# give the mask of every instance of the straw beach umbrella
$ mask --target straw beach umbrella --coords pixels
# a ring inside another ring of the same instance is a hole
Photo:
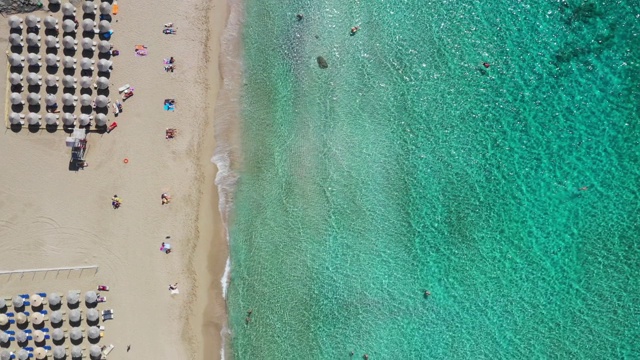
[[[62,28],[65,33],[70,33],[75,32],[75,27],[76,25],[74,21],[67,19],[68,20],[64,20],[62,24]]]
[[[54,360],[55,359],[64,359],[66,356],[66,351],[64,347],[60,346],[56,346],[53,351]],[[58,330],[60,329],[55,329]]]
[[[63,113],[61,117],[62,121],[65,126],[73,126],[75,125],[76,117],[74,114],[70,113]],[[73,313],[73,311],[77,311],[78,319],[80,315],[80,312],[76,310],[72,310]],[[71,316],[72,314],[68,315],[71,321]]]
[[[103,95],[100,95],[95,98],[95,103],[96,107],[102,108],[107,106],[109,101],[107,97]]]
[[[82,23],[82,25],[83,31],[88,32],[94,32],[96,27],[95,22],[91,19],[84,19]]]
[[[10,96],[10,101],[12,105],[15,105],[24,104],[22,97],[19,93],[12,93]],[[24,299],[23,299],[19,297],[14,297],[13,299],[13,303],[14,307],[20,307],[23,305]]]
[[[86,70],[94,70],[93,64],[93,60],[89,58],[83,58],[82,60],[81,58],[80,65],[81,69]]]
[[[55,37],[50,35],[45,38],[45,46],[48,48],[59,48],[58,39]]]
[[[63,104],[66,106],[75,106],[75,100],[73,95],[69,94],[63,94],[61,99]]]
[[[43,65],[40,63],[41,56],[33,53],[29,53],[26,57],[26,61],[28,65],[33,66],[39,66]]]
[[[58,25],[58,20],[51,16],[47,16],[44,20],[43,22],[46,29],[56,29],[58,28],[57,23]]]
[[[99,314],[97,310],[93,308],[87,310],[87,314],[86,315],[87,321],[92,322],[94,322],[98,320],[99,316]],[[97,114],[96,118],[98,116],[105,121],[103,122],[106,123],[106,115],[102,114]]]
[[[73,341],[77,341],[83,338],[83,333],[81,328],[75,327],[70,330],[70,339]]]
[[[73,5],[69,3],[66,3],[62,5],[61,8],[62,13],[66,16],[75,16],[76,9]]]
[[[82,94],[79,99],[81,106],[90,106],[92,102],[92,99],[90,95],[86,94]]]
[[[108,79],[105,77],[98,77],[98,78],[96,81],[96,87],[99,89],[107,89],[109,86],[109,79]]]
[[[97,295],[95,291],[87,291],[85,295],[85,302],[89,303],[87,304],[92,304],[96,302],[97,298]]]
[[[57,56],[53,54],[47,54],[45,57],[45,65],[53,67],[58,66],[58,62],[60,61],[60,58]]]
[[[22,29],[22,25],[21,25],[23,21],[20,17],[13,15],[8,18],[8,22],[9,26],[13,29]]]
[[[79,322],[81,319],[81,314],[79,310],[78,309],[74,309],[70,311],[69,316],[69,321],[72,322]]]
[[[80,126],[85,126],[89,125],[93,117],[87,114],[80,114],[78,121]]]
[[[28,336],[24,331],[20,331],[18,332],[17,332],[15,337],[17,342],[19,343],[23,343],[27,342]]]
[[[20,84],[23,78],[20,74],[15,73],[11,73],[9,76],[9,81],[11,85],[15,85]]]
[[[23,324],[25,324],[28,320],[27,316],[24,313],[20,312],[15,317],[16,323],[20,325]],[[27,116],[27,120],[31,125],[34,118],[33,115],[38,115],[30,112]]]
[[[92,83],[92,81],[90,77],[89,77],[84,76],[80,78],[79,83],[79,84],[81,88],[90,88]]]
[[[10,34],[8,38],[10,45],[15,46],[23,46],[23,41],[22,43],[23,38],[21,35],[13,33],[14,34]]]
[[[24,349],[19,349],[16,354],[18,360],[26,360],[28,359],[30,355],[28,351]]]
[[[8,350],[4,349],[0,351],[0,360],[10,360],[11,358],[11,354]]]
[[[55,95],[51,94],[48,94],[45,98],[45,104],[48,106],[52,106],[56,104],[57,103],[57,99]]]
[[[61,301],[61,298],[59,294],[57,293],[50,293],[48,296],[48,301],[50,306],[56,306],[60,305]],[[59,80],[55,77],[54,77],[56,81]],[[51,80],[48,77],[47,81]],[[46,84],[50,86],[52,85]]]
[[[67,75],[62,78],[62,83],[64,87],[69,88],[76,88],[76,79],[69,75]],[[73,303],[74,299],[71,295],[67,298],[69,304],[73,304],[77,303],[79,297],[76,294],[75,299],[75,303]]]
[[[62,313],[59,311],[53,311],[50,316],[50,322],[53,324],[58,324],[62,323],[63,319]]]
[[[111,31],[112,29],[111,23],[105,20],[101,20],[98,24],[98,28],[100,33],[105,33]]]
[[[6,300],[4,298],[0,298],[0,309],[2,309],[6,308]]]
[[[13,112],[12,111],[9,115],[9,120],[11,124],[16,125],[20,124],[24,124],[24,122],[22,120],[23,116],[21,114]],[[0,325],[2,325],[1,323]]]
[[[83,4],[82,9],[83,7],[83,12],[86,14],[94,14],[96,9],[96,6],[93,1],[85,1]]]
[[[8,316],[5,314],[0,314],[0,326],[2,326],[6,325],[9,321]],[[5,333],[3,332],[2,332],[3,334]]]
[[[101,358],[101,351],[100,347],[96,345],[92,345],[89,350],[91,359],[97,359]]]
[[[69,56],[65,56],[62,61],[64,69],[65,68],[71,68],[75,69],[76,67],[75,62],[76,64],[76,62],[75,58]]]
[[[37,93],[29,93],[27,97],[27,103],[30,105],[38,105],[40,102],[41,98],[39,94]]]
[[[111,6],[108,2],[104,1],[100,4],[99,8],[101,14],[111,14],[112,7]]]
[[[54,329],[51,335],[52,339],[55,341],[59,341],[63,339],[64,339],[65,335],[63,330],[59,328],[55,329]]]
[[[39,330],[35,330],[33,333],[33,338],[35,342],[40,342],[44,341],[45,337],[45,335],[43,331]]]
[[[95,340],[100,338],[100,331],[97,327],[93,326],[88,329],[87,335],[89,339]]]
[[[76,359],[82,359],[83,357],[83,352],[81,347],[77,346],[73,346],[70,353],[71,354],[71,358],[75,360]]]
[[[37,27],[39,28],[39,25],[38,25],[41,19],[37,17],[34,15],[30,14],[25,17],[25,23],[28,28],[32,28]]]
[[[1,332],[0,333],[0,344],[6,344],[10,342],[9,334],[3,331]],[[4,315],[5,318],[6,316],[7,315],[1,314],[0,315]],[[6,322],[5,324],[2,325],[6,325]]]
[[[26,119],[29,125],[34,126],[38,126],[42,123],[40,122],[41,116],[36,113],[29,113],[26,117]],[[24,320],[25,319],[23,323],[26,323],[28,319],[23,313],[18,314],[22,314],[24,316]],[[16,322],[18,322],[18,324],[22,324],[18,321],[18,318],[16,318]]]
[[[30,319],[31,317],[31,322],[36,325],[42,324],[44,320],[44,315],[39,312],[35,312],[31,314]]]
[[[41,37],[33,33],[29,33],[28,35],[27,33],[26,41],[27,45],[31,47],[39,47],[39,43],[41,39]]]
[[[112,65],[112,62],[105,59],[99,59],[97,63],[98,70],[101,72],[110,72],[110,69]]]
[[[44,117],[45,123],[50,126],[55,125],[57,126],[59,124],[58,120],[59,116],[55,114],[51,113],[48,113],[44,115]]]
[[[47,356],[47,351],[43,348],[39,347],[34,350],[34,355],[37,360],[42,360],[46,358]]]
[[[84,50],[95,50],[95,46],[96,44],[92,39],[88,38],[84,38],[81,42],[81,45]]]
[[[95,118],[96,122],[96,126],[106,126],[108,120],[107,115],[100,113],[96,114]],[[90,309],[87,314],[87,319],[90,321],[96,321],[98,318],[98,313],[96,309]],[[94,320],[89,319],[89,312],[91,312],[91,310],[93,310],[94,311],[96,316]]]
[[[35,73],[29,73],[26,78],[28,84],[34,86],[43,84],[41,82],[41,76]]]
[[[19,66],[23,66],[23,64],[24,58],[21,56],[17,54],[13,53],[14,54],[9,55],[8,60],[10,65],[15,67]]]
[[[63,47],[66,49],[71,49],[76,50],[78,46],[74,46],[78,43],[77,42],[73,37],[69,36],[65,36],[62,41]]]
[[[46,86],[51,87],[57,87],[57,83],[59,79],[59,78],[53,75],[47,75],[45,78],[45,82]],[[59,302],[56,304],[51,304],[51,300],[49,300],[49,304],[52,306],[55,306],[59,304]]]
[[[111,45],[108,41],[104,40],[103,40],[98,43],[98,51],[101,53],[106,53],[110,52],[111,48]]]

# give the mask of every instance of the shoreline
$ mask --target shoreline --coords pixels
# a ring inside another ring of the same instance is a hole
[[[204,44],[209,49],[207,57],[209,61],[206,67],[207,78],[211,84],[215,78],[218,86],[211,89],[207,96],[211,103],[206,109],[207,118],[211,120],[207,123],[206,130],[203,135],[203,145],[199,152],[199,168],[215,167],[214,171],[207,171],[202,182],[198,220],[199,238],[196,251],[195,267],[199,273],[197,290],[196,303],[190,317],[190,322],[185,323],[185,327],[190,327],[192,332],[200,337],[200,345],[195,348],[196,359],[210,359],[211,354],[222,353],[223,342],[220,336],[221,330],[225,327],[227,320],[226,305],[220,284],[217,280],[224,271],[224,266],[228,253],[226,238],[224,234],[221,216],[217,208],[218,196],[214,181],[218,172],[217,167],[209,160],[216,147],[215,131],[216,115],[216,102],[222,89],[222,78],[219,71],[221,54],[221,39],[229,14],[229,7],[226,0],[218,0],[211,4],[207,12],[208,23],[212,28]]]

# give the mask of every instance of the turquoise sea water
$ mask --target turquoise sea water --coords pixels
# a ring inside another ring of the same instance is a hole
[[[584,1],[275,0],[245,0],[244,81],[242,100],[242,163],[230,218],[231,280],[228,296],[231,335],[228,352],[236,359],[348,359],[350,351],[376,359],[640,359],[640,231],[639,220],[640,0]],[[319,69],[316,56],[326,57],[329,69]],[[348,36],[353,25],[362,26],[356,36]],[[254,311],[246,324],[247,309]],[[298,23],[295,13],[305,14]],[[424,299],[425,288],[433,295]]]

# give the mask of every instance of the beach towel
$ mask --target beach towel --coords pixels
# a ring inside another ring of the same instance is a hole
[[[164,104],[164,110],[167,111],[175,111],[175,105],[170,104],[166,103],[168,104]]]
[[[148,50],[146,46],[144,45],[136,45],[135,48],[135,52],[136,56],[144,56],[148,55]]]
[[[173,290],[170,290],[170,294],[172,295],[177,294],[179,294],[179,290],[177,289]]]

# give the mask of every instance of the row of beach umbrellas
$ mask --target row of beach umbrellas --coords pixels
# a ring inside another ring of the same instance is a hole
[[[14,320],[19,325],[25,324],[28,322],[38,325],[42,324],[45,320],[44,315],[40,312],[34,312],[28,316],[24,313],[17,313]],[[82,313],[77,308],[70,311],[68,318],[69,322],[76,324],[80,322],[82,318]],[[60,311],[52,311],[49,321],[53,324],[60,324],[64,321],[63,317],[64,313]],[[96,309],[91,308],[87,310],[86,318],[88,322],[97,322],[100,315]],[[0,326],[6,326],[10,321],[8,314],[0,314]],[[40,338],[37,336],[40,330],[36,330],[35,335],[35,341],[39,342],[44,340],[44,337]],[[3,337],[4,331],[0,331],[0,344],[8,341]],[[57,336],[55,329],[54,332],[53,339],[57,341],[62,339],[64,336]],[[76,340],[82,338],[82,334],[76,337],[71,336],[72,340]],[[96,338],[95,336],[91,336],[91,331],[89,334],[89,338]],[[74,327],[75,330],[80,328]]]
[[[106,20],[101,20],[97,22],[91,19],[84,19],[81,24],[83,31],[87,32],[96,31],[96,30],[101,33],[105,33],[111,31],[112,27],[110,22]],[[73,33],[76,29],[76,22],[70,19],[62,20],[62,30],[66,33]],[[46,29],[59,29],[58,20],[51,16],[47,16],[44,20],[43,23]],[[41,19],[33,15],[28,15],[25,19],[25,23],[29,28],[38,27],[39,29]],[[9,17],[8,24],[13,29],[22,29],[22,19],[14,15]]]
[[[80,78],[79,85],[83,88],[89,88],[93,85],[99,89],[106,89],[109,87],[110,83],[109,79],[105,77],[98,77],[94,84],[91,77],[84,76]],[[26,77],[26,82],[30,85],[34,86],[38,85],[42,85],[42,76],[35,73],[29,73]],[[63,86],[69,88],[76,88],[77,79],[72,76],[66,74],[62,79]],[[47,75],[45,78],[45,84],[49,87],[56,87],[59,79],[59,77],[52,75]],[[21,74],[13,73],[9,75],[9,80],[12,85],[17,85],[21,83],[23,78]],[[18,93],[13,93],[12,96],[17,100],[12,100],[12,104],[17,104],[22,103],[22,96]],[[35,105],[30,100],[30,104]]]
[[[24,62],[31,66],[42,66],[42,57],[39,55],[31,53],[24,57],[15,53],[11,53],[8,58],[9,64],[13,67],[20,67],[24,66]],[[47,54],[44,59],[46,66],[57,67],[61,61],[64,68],[76,68],[77,60],[73,57],[69,56],[65,56],[61,59],[60,57],[53,54]],[[94,70],[94,64],[96,64],[99,71],[104,72],[110,72],[113,62],[105,59],[99,59],[97,63],[90,58],[81,58],[79,65],[84,70]]]
[[[12,305],[17,308],[22,308],[25,304],[28,298],[32,307],[38,307],[45,303],[45,298],[39,294],[34,294],[29,297],[28,295],[18,295],[12,298]],[[52,307],[59,306],[62,302],[62,296],[57,293],[50,293],[47,297],[48,304]],[[70,305],[74,305],[80,302],[80,292],[76,291],[69,291],[67,295],[67,303]],[[97,302],[98,298],[98,294],[94,291],[87,291],[85,294],[85,302],[92,304]],[[104,96],[98,96],[95,102],[104,101],[104,106],[106,106],[108,99]],[[7,304],[5,299],[0,298],[0,309],[6,308]],[[41,293],[43,295],[47,294]]]
[[[26,360],[33,357],[38,360],[46,359],[48,354],[47,350],[41,347],[39,347],[33,350],[33,355],[28,351],[24,349],[19,349],[14,355],[17,360]],[[53,353],[53,358],[57,360],[64,359],[67,357],[66,347],[61,346],[55,346],[52,351]],[[100,359],[102,355],[102,351],[100,347],[96,345],[92,345],[89,350],[90,359]],[[69,354],[72,359],[83,358],[83,351],[81,347],[77,346],[73,346],[71,349]],[[9,350],[4,349],[0,351],[0,360],[8,360],[14,358]]]
[[[59,120],[62,120],[63,124],[67,126],[75,126],[76,119],[81,126],[88,126],[94,118],[96,122],[96,126],[106,126],[108,120],[107,115],[99,113],[94,116],[96,117],[86,114],[81,114],[77,116],[71,113],[62,113],[61,115],[49,113],[44,115],[44,120],[47,125],[52,125],[56,126],[59,124]],[[12,112],[9,115],[9,122],[14,125],[19,125],[23,124],[25,120],[30,126],[40,126],[41,124],[42,116],[36,113],[28,113],[26,116],[18,113]]]
[[[65,93],[60,97],[64,106],[76,106],[79,99],[81,106],[88,106],[92,104],[92,98],[87,94],[82,94],[79,98],[73,95]],[[27,97],[27,102],[31,105],[38,105],[41,100],[41,96],[36,93],[30,93]],[[108,103],[108,98],[103,95],[98,95],[95,99],[95,105],[98,107],[105,107]],[[12,93],[10,96],[10,101],[12,105],[19,105],[24,103],[20,94],[18,93]],[[52,94],[48,94],[45,98],[45,104],[48,106],[53,106],[57,104],[57,97]]]
[[[42,39],[41,36],[31,33],[27,34],[26,39],[22,36],[14,33],[9,35],[9,43],[13,46],[23,46],[25,41],[28,46],[33,47],[38,47]],[[111,45],[108,41],[104,40],[97,42],[90,38],[83,38],[80,43],[83,50],[90,50],[95,51],[96,49],[101,53],[107,53],[111,51]],[[63,37],[62,42],[62,46],[66,49],[70,49],[77,50],[78,41],[69,35]],[[58,48],[60,47],[58,38],[54,36],[49,35],[44,38],[44,43],[47,48]]]
[[[101,14],[106,15],[111,14],[112,10],[112,6],[108,1],[104,1],[98,6],[92,1],[85,1],[82,6],[83,12],[86,14],[95,14],[98,9]],[[25,17],[24,24],[29,28],[39,27],[41,19],[35,15],[31,14]],[[76,7],[70,3],[66,3],[61,6],[61,12],[65,16],[71,17],[76,15]],[[9,17],[8,22],[11,28],[17,28],[22,29],[23,20],[19,16],[14,15]],[[47,16],[43,22],[46,28],[51,28],[49,27],[58,23],[55,18],[51,16]],[[50,0],[51,4],[60,2],[56,0],[54,1]]]

